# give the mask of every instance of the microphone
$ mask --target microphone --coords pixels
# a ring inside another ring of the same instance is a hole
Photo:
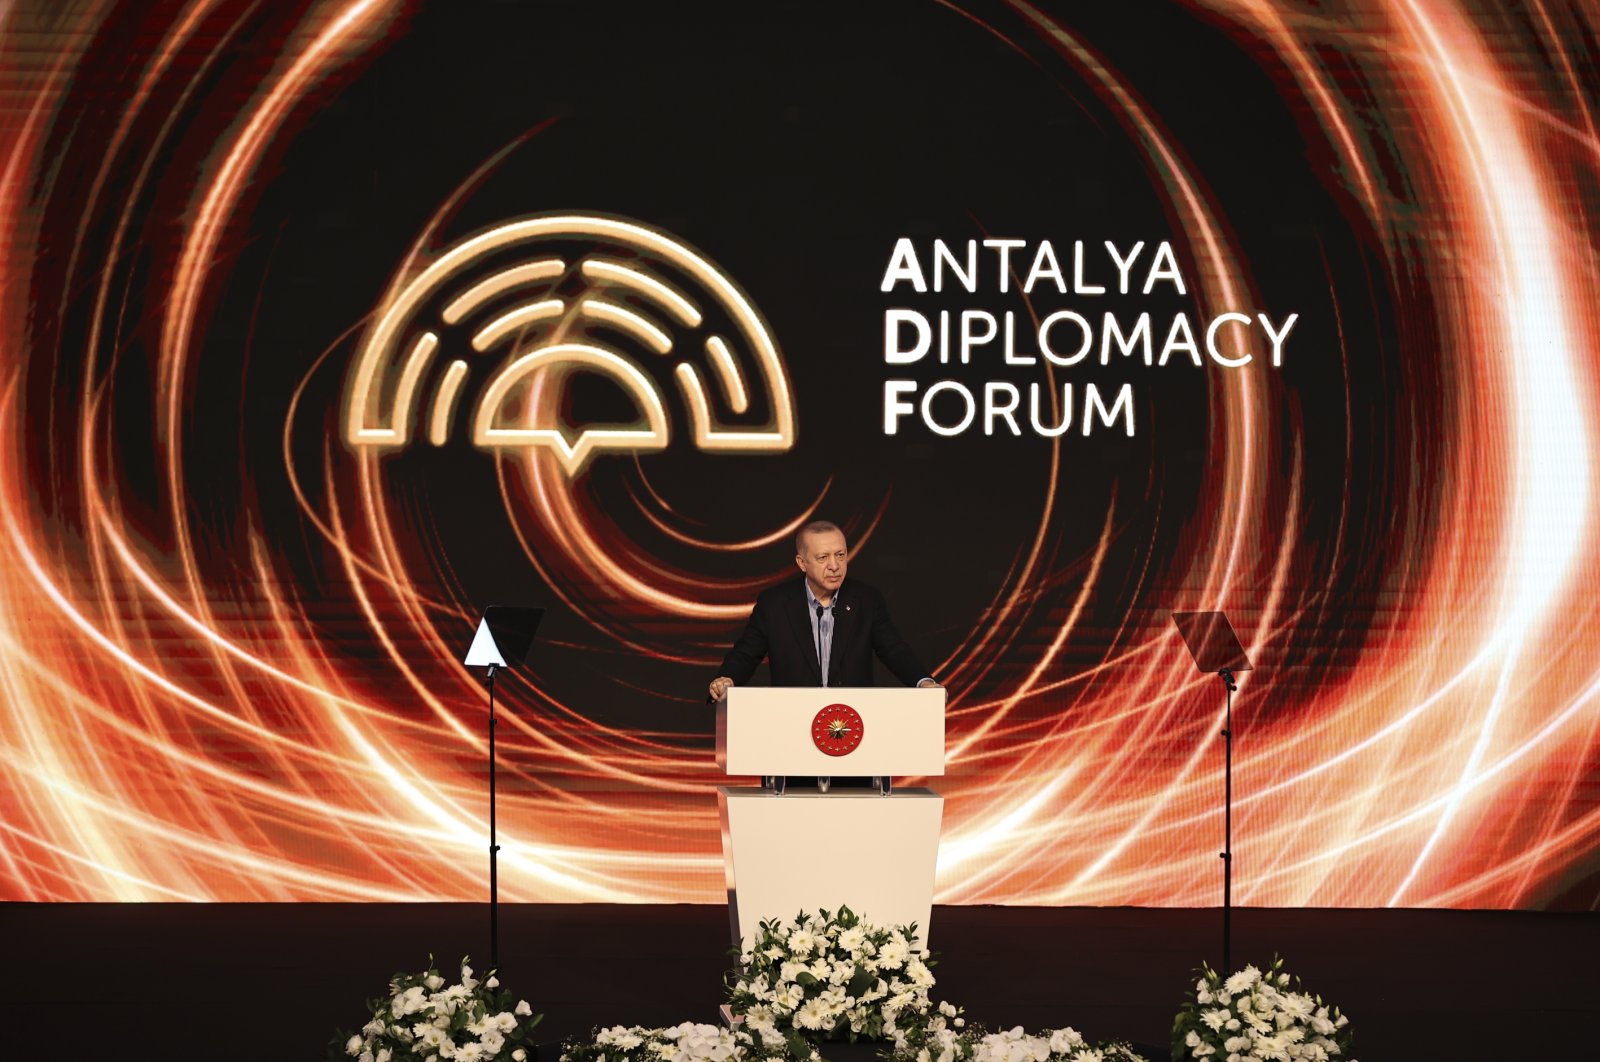
[[[821,625],[825,607],[819,602],[816,606],[817,625],[815,634],[817,659],[819,666],[819,674],[825,670],[825,662],[822,655]]]

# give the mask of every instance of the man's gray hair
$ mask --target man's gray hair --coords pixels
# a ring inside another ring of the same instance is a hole
[[[796,556],[803,556],[805,552],[804,541],[807,534],[822,534],[835,532],[843,534],[842,529],[833,522],[825,520],[814,520],[802,526],[796,534],[795,539]]]

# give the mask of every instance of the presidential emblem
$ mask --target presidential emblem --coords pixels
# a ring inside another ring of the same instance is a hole
[[[814,743],[819,750],[830,756],[844,756],[855,750],[861,743],[864,728],[862,718],[856,710],[846,704],[831,704],[818,711],[813,720],[811,730]]]

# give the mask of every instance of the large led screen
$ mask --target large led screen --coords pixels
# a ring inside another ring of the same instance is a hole
[[[793,533],[809,519],[833,519],[851,539],[850,578],[874,585],[949,697],[940,903],[1212,905],[1220,901],[1225,690],[1190,659],[1172,612],[1224,610],[1253,660],[1234,702],[1234,900],[1237,904],[1591,908],[1600,894],[1600,706],[1595,449],[1600,296],[1596,17],[1575,3],[1420,0],[1138,2],[586,3],[345,0],[31,3],[4,6],[0,78],[0,900],[475,900],[486,894],[488,739],[483,674],[461,663],[485,605],[544,607],[531,663],[497,680],[500,895],[515,901],[720,901],[724,887],[708,684],[761,590],[795,577]],[[829,859],[827,836],[795,836],[795,859]]]

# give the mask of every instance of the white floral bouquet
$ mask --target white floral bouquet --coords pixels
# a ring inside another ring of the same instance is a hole
[[[960,1009],[942,1001],[935,1012],[922,1021],[910,1023],[896,1031],[892,1062],[1148,1062],[1124,1042],[1089,1043],[1080,1033],[1069,1027],[1030,1035],[1020,1026],[1005,1031],[990,1033],[978,1026],[967,1026]]]
[[[1253,1060],[1346,1060],[1352,1043],[1347,1019],[1338,1008],[1300,990],[1300,981],[1283,971],[1280,958],[1264,973],[1251,964],[1224,979],[1203,964],[1193,1000],[1186,1003],[1175,1019],[1173,1031],[1173,1059],[1189,1058],[1226,1062],[1249,1062]]]
[[[801,1062],[817,1058],[812,1040],[892,1040],[898,1021],[911,1015],[921,1019],[930,1009],[928,990],[934,983],[930,960],[918,952],[916,925],[886,928],[863,922],[846,906],[833,913],[821,909],[814,915],[801,912],[794,920],[762,921],[759,932],[742,953],[728,983],[730,1011],[741,1021],[737,1034],[743,1051],[755,1058],[786,1057]]]
[[[922,1016],[909,1015],[896,1024],[892,1032],[893,1048],[888,1054],[896,1062],[971,1062],[976,1035],[981,1035],[981,1030],[968,1026],[961,1009],[946,1001],[942,1001]]]
[[[507,1055],[514,1062],[525,1062],[529,1053],[521,1044],[541,1019],[524,1000],[513,1003],[511,993],[501,988],[495,973],[480,981],[463,958],[459,983],[449,985],[430,961],[429,970],[415,975],[398,974],[391,980],[389,998],[371,1001],[372,1018],[358,1033],[340,1036],[329,1049],[329,1062],[482,1062]]]
[[[1007,1031],[985,1034],[975,1041],[971,1062],[1148,1062],[1127,1043],[1112,1041],[1091,1044],[1076,1030],[1069,1027],[1029,1035],[1020,1025]]]
[[[733,1031],[719,1026],[686,1022],[669,1028],[614,1027],[598,1031],[589,1043],[564,1043],[560,1062],[728,1062],[741,1054]]]

